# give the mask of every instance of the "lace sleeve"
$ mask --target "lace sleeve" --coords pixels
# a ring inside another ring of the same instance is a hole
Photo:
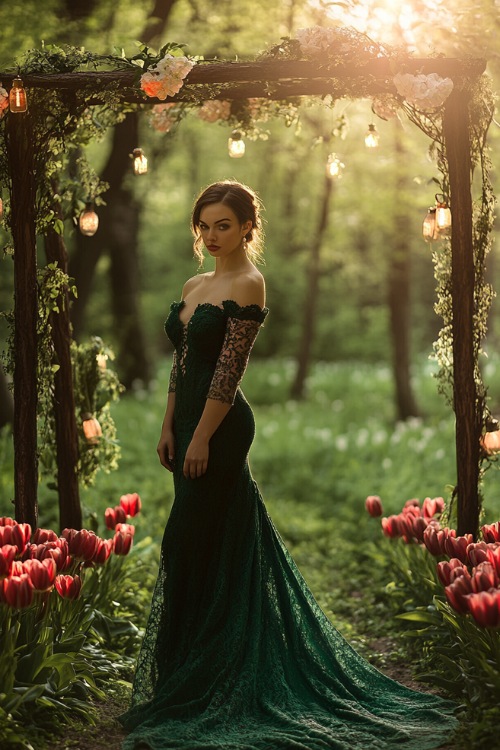
[[[177,373],[178,368],[177,357],[177,352],[174,350],[173,354],[172,365],[169,382],[168,393],[175,393],[176,389]]]
[[[207,396],[209,398],[233,405],[237,389],[243,377],[252,347],[257,336],[261,323],[257,320],[228,317],[224,341],[218,358],[215,370]]]

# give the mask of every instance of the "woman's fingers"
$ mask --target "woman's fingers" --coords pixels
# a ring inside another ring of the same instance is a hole
[[[183,470],[184,477],[194,479],[201,477],[202,475],[206,473],[208,462],[204,460],[200,460],[190,459],[186,458],[184,463]]]

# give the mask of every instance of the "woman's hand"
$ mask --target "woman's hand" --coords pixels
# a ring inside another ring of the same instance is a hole
[[[183,469],[183,473],[185,477],[194,479],[204,475],[207,469],[209,453],[209,441],[204,438],[198,437],[194,435],[187,449]]]
[[[175,457],[175,438],[172,430],[163,430],[157,447],[157,451],[161,463],[165,468],[173,473]]]

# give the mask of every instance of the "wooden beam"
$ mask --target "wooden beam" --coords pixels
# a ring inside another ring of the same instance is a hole
[[[436,73],[444,77],[458,78],[479,76],[485,71],[486,61],[481,59],[462,60],[455,58],[420,58],[401,60],[394,61],[388,58],[377,58],[361,62],[330,63],[327,59],[321,62],[270,59],[256,62],[203,62],[195,65],[186,78],[185,86],[230,83],[277,82],[305,80],[310,82],[316,79],[325,80],[359,80],[366,77],[381,81],[394,91],[392,80],[395,72],[424,73]],[[90,89],[97,92],[116,88],[116,84],[125,89],[137,89],[138,70],[127,69],[111,71],[43,74],[22,74],[24,86],[56,90]],[[10,85],[15,75],[11,73],[0,73],[0,78],[4,84]],[[154,101],[143,95],[143,101],[148,102]],[[123,91],[123,99],[127,101],[127,92]]]
[[[443,129],[450,184],[450,205],[452,217],[452,312],[454,407],[456,418],[456,439],[458,534],[472,533],[475,537],[478,531],[480,507],[478,494],[480,437],[482,422],[482,404],[479,404],[475,376],[476,358],[474,352],[474,295],[475,277],[472,232],[471,163],[468,108],[469,98],[466,92],[454,90],[447,100],[443,121]]]

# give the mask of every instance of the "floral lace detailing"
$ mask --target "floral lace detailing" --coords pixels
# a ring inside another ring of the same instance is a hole
[[[168,393],[175,393],[177,380],[178,364],[177,352],[174,349],[172,361],[172,365],[169,382]]]
[[[240,319],[229,317],[227,323],[225,338],[217,363],[207,398],[224,402],[233,405],[237,389],[243,377],[249,358],[250,354],[261,324],[255,320]]]

